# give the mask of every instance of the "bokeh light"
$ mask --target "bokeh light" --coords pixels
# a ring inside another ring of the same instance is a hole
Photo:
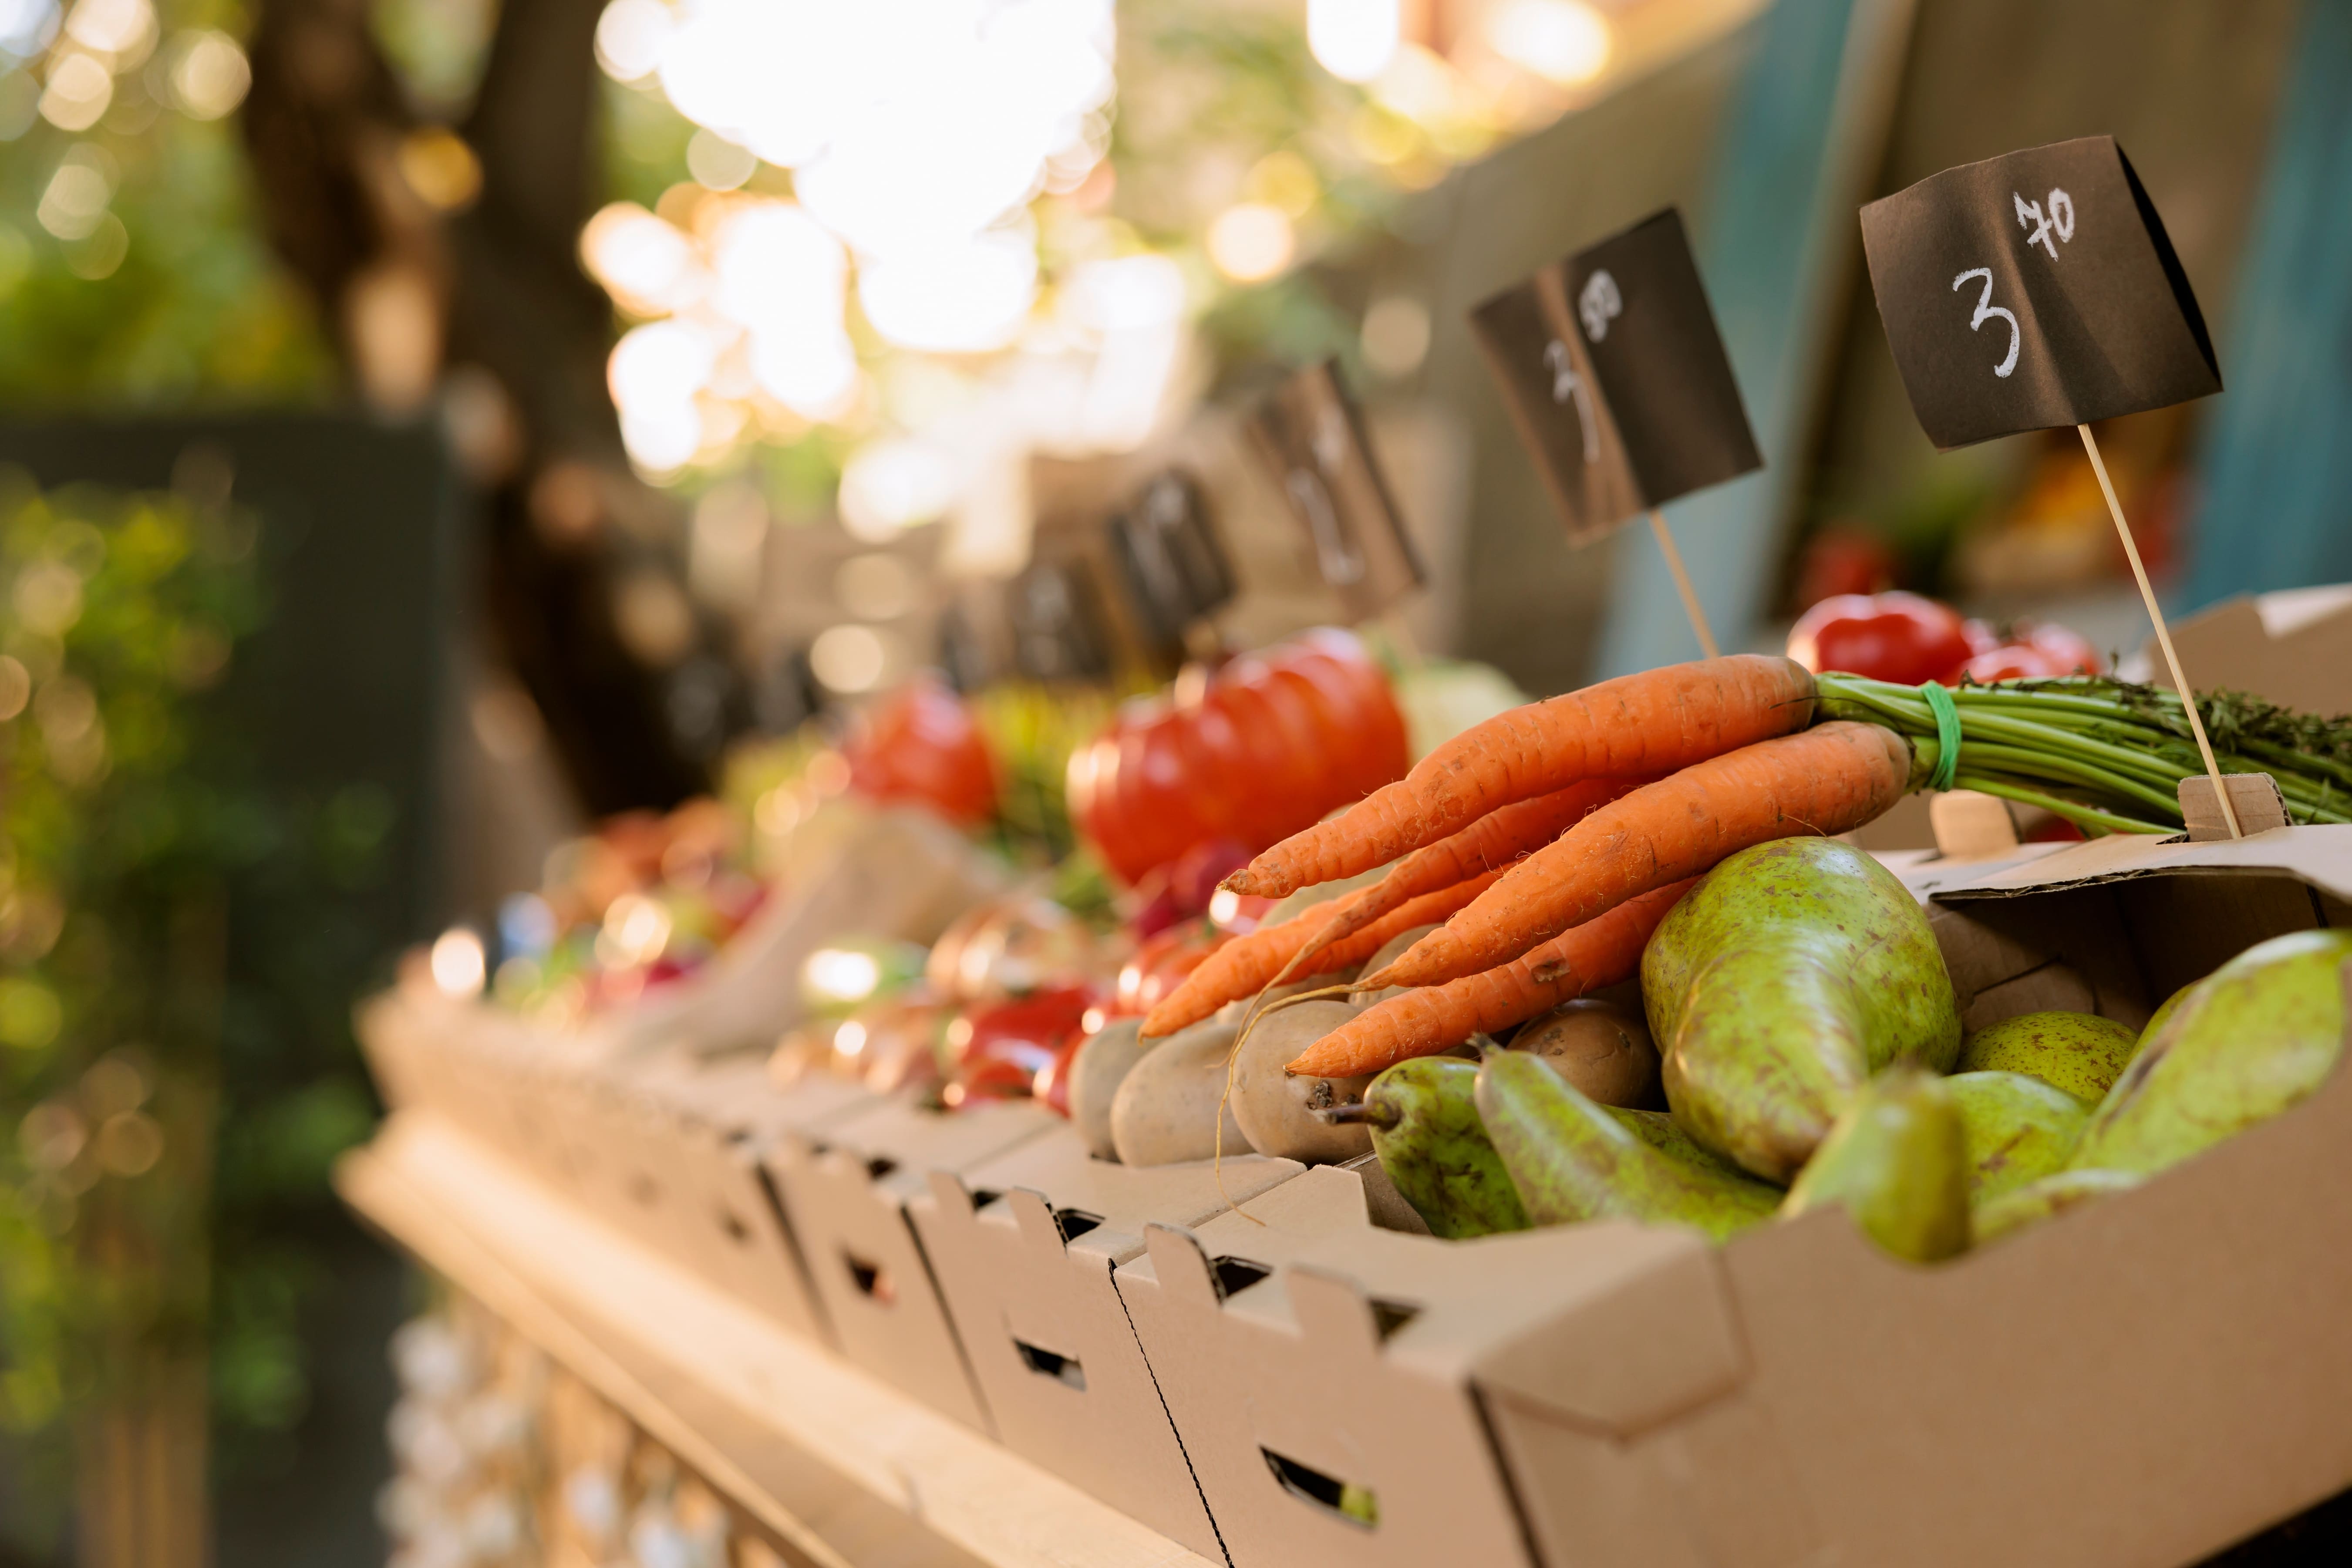
[[[212,120],[229,114],[241,103],[250,87],[251,74],[247,57],[235,40],[218,30],[200,29],[179,35],[173,42],[167,81],[177,107],[193,119]]]
[[[838,494],[843,524],[854,536],[875,542],[886,542],[905,529],[937,520],[955,500],[958,479],[950,458],[931,443],[912,437],[895,437],[869,444],[851,456],[844,468]]]
[[[1279,207],[1249,201],[1227,208],[1212,222],[1206,237],[1210,258],[1222,273],[1237,282],[1253,283],[1274,278],[1288,267],[1296,252],[1296,237],[1290,219]]]
[[[1309,0],[1307,8],[1307,42],[1315,58],[1334,76],[1347,82],[1367,82],[1380,75],[1396,52],[1402,32],[1402,0]]]
[[[454,927],[440,934],[430,950],[430,970],[436,988],[448,996],[462,999],[478,995],[487,981],[486,956],[481,939],[473,931],[462,927]]]
[[[810,668],[823,685],[838,694],[857,695],[875,689],[889,667],[888,649],[880,634],[871,627],[856,624],[845,624],[827,628],[814,638],[809,649]]]
[[[1488,16],[1487,37],[1497,55],[1562,87],[1582,85],[1594,79],[1607,68],[1613,49],[1612,29],[1607,18],[1583,0],[1507,0]]]

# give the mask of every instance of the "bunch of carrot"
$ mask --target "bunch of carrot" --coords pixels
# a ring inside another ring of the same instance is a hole
[[[1346,813],[1276,845],[1225,881],[1236,892],[1275,897],[1396,862],[1379,883],[1226,944],[1149,1016],[1143,1033],[1161,1036],[1276,984],[1357,965],[1399,933],[1436,920],[1446,922],[1356,988],[1415,987],[1363,1012],[1289,1065],[1291,1072],[1348,1078],[1453,1047],[1475,1031],[1502,1028],[1634,973],[1645,942],[1687,882],[1738,849],[1779,837],[1845,833],[1877,816],[1903,794],[1914,768],[1911,743],[1875,723],[1816,723],[1814,677],[1785,658],[1738,656],[1643,672],[1511,710],[1461,734]]]

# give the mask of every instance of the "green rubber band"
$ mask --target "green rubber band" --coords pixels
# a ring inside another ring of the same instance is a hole
[[[1927,788],[1939,792],[1951,790],[1958,771],[1962,736],[1960,716],[1949,689],[1930,680],[1916,689],[1936,719],[1939,751],[1937,765]]]

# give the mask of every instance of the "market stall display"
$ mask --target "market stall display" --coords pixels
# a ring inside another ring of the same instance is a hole
[[[380,1072],[406,1117],[450,1117],[611,1227],[906,1396],[1025,1456],[1195,1552],[1241,1563],[1423,1562],[1433,1542],[1494,1535],[1496,1560],[1561,1563],[1685,1528],[1672,1505],[1594,1516],[1595,1485],[1729,1500],[1759,1483],[1746,1444],[1689,1450],[1685,1433],[1788,1423],[1768,1465],[1811,1474],[1837,1450],[1813,1426],[1838,1400],[1786,1380],[1823,1355],[1822,1292],[1928,1291],[1874,1353],[1906,1367],[1931,1342],[1916,1326],[2014,1296],[2074,1300],[2115,1246],[2158,1268],[2173,1214],[2252,1213],[2252,1228],[2315,1223],[2244,1197],[2223,1150],[2292,1160],[2336,1114],[2349,946],[2326,921],[2352,910],[2351,825],[2291,826],[2235,847],[2179,841],[2106,805],[2196,779],[2175,697],[2098,677],[1909,688],[1753,657],[1664,671],[1486,721],[1346,812],[1252,857],[1216,847],[1129,895],[1126,924],[1095,925],[1033,890],[975,901],[924,956],[836,929],[820,951],[839,969],[773,1054],[619,1053],[414,983],[370,1013]],[[1844,764],[1771,764],[1776,749],[1853,746],[1869,741],[1851,821],[1950,771],[2026,779],[2098,837],[1921,878],[1825,835],[1850,818],[1790,808]],[[2122,1563],[2034,1470],[2189,1462],[2288,1394],[2251,1366],[2238,1393],[2145,1430],[2082,1415],[2062,1442],[2016,1445],[1991,1479],[2078,1563]],[[1916,1521],[1949,1518],[1963,1492],[1906,1470],[1900,1521],[1831,1487],[1801,1519],[1714,1501],[1728,1527],[1906,1561],[1962,1562]],[[2333,814],[2336,729],[2226,694],[2200,700],[2241,767],[2264,761],[2307,815]],[[2165,1551],[2211,1542],[2318,1494],[2317,1479],[2224,1486],[2173,1523]],[[2184,1275],[2170,1287],[2189,1307],[2129,1331],[2159,1338],[2243,1300]],[[2078,1413],[2113,1397],[2104,1356],[2050,1377]],[[2278,1300],[2263,1331],[2322,1356],[2326,1327]],[[1633,1384],[1610,1383],[1608,1346],[1664,1325]],[[1277,1375],[1265,1358],[1299,1334],[1314,1352]],[[1718,1336],[1754,1336],[1754,1360],[1725,1362]],[[2059,1343],[2112,1321],[2062,1314]],[[1425,1440],[1400,1465],[1398,1411]]]
[[[1862,209],[1875,305],[1911,405],[1938,448],[2074,426],[2173,688],[2126,679],[2062,616],[1932,599],[1948,537],[1808,557],[1823,589],[1772,654],[1719,655],[1705,597],[1730,557],[1683,556],[1660,507],[1784,459],[1787,409],[1760,438],[1676,210],[1585,247],[1479,309],[1474,328],[1577,544],[1646,513],[1704,657],[1528,700],[1498,674],[1423,656],[1410,599],[1463,576],[1437,490],[1398,484],[1349,354],[1307,337],[1237,378],[1221,432],[1053,441],[1034,410],[1016,459],[924,447],[916,407],[966,400],[891,380],[790,418],[898,421],[841,472],[840,521],[871,552],[843,563],[822,632],[763,628],[803,726],[730,802],[618,818],[568,848],[485,944],[454,931],[368,1017],[395,1123],[352,1184],[399,1212],[396,1169],[440,1159],[499,1192],[483,1230],[561,1232],[609,1271],[627,1338],[659,1302],[713,1334],[676,1357],[803,1447],[844,1441],[835,1468],[995,1562],[1094,1559],[990,1521],[1036,1497],[1149,1559],[1234,1563],[2025,1562],[2113,1568],[2190,1557],[2352,1482],[2352,1444],[2330,1419],[2352,1343],[2320,1301],[2352,1252],[2352,1210],[2308,1194],[2341,1185],[2352,913],[2352,722],[2190,685],[2093,425],[2218,393],[2221,363],[2153,201],[2111,137],[1950,169]],[[1129,297],[1076,264],[1056,281],[1090,409],[1130,358],[1167,394],[1178,355],[1113,342],[1178,281],[1159,257]],[[1210,258],[1228,279],[1280,274],[1318,174],[1262,161]],[[947,519],[932,626],[942,677],[890,626],[910,610],[898,535]],[[724,247],[766,196],[610,222]],[[1260,518],[1293,523],[1288,571],[1220,516],[1255,455]],[[910,1431],[958,1474],[998,1465],[1006,1497],[927,1498],[934,1471],[900,1463]],[[1928,795],[1933,854],[1862,837],[1909,795]],[[1426,309],[1401,297],[1396,354],[1361,345],[1397,381],[1429,351]],[[1111,195],[1083,170],[1057,222],[1087,233]],[[598,1311],[582,1269],[544,1244],[530,1266]],[[866,315],[894,343],[890,295],[855,241]],[[732,500],[697,503],[697,550],[727,535]],[[824,228],[830,156],[809,155],[805,193]],[[1936,1396],[1890,1423],[1888,1390]]]

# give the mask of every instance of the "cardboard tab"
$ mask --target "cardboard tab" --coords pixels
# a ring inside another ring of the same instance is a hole
[[[1520,436],[1530,448],[1574,542],[1583,542],[1673,499],[1759,468],[1762,461],[1677,209],[1668,208],[1536,274],[1479,307],[1471,320]]]
[[[2020,837],[2005,800],[1977,791],[1957,790],[1931,795],[1928,803],[1932,828],[1937,850],[1946,859],[1972,858],[2005,854],[2018,847]]]
[[[2248,836],[2289,826],[2290,821],[2281,788],[2272,774],[2264,773],[2225,773],[2231,804],[2242,833]],[[2179,780],[2177,795],[2189,839],[2200,842],[2233,837],[2210,775],[2200,773]]]
[[[2154,205],[2112,136],[2060,142],[1943,172],[1862,209],[1861,219],[1873,287],[1894,355],[1920,424],[1937,447],[1948,449],[2022,431],[2087,423],[2201,397],[2222,390],[2218,364],[2200,309]]]
[[[1498,1345],[1480,1358],[1476,1374],[1479,1384],[1546,1407],[1602,1436],[1632,1439],[1732,1392],[1747,1373],[1738,1332],[1712,1247],[1696,1234],[1668,1232],[1651,1268],[1630,1278],[1612,1293],[1582,1308],[1574,1334],[1562,1334],[1552,1322]]]
[[[1371,618],[1427,581],[1367,437],[1360,413],[1344,391],[1334,359],[1294,374],[1263,403],[1249,425],[1252,442],[1282,493],[1318,574],[1337,592],[1351,622]]]

